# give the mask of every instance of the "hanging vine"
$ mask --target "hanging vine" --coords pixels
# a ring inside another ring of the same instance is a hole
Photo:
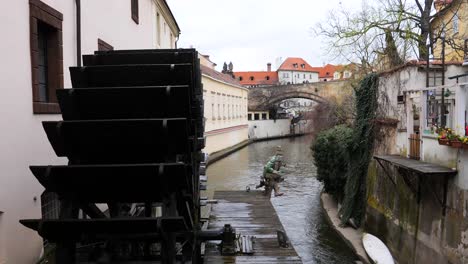
[[[352,140],[349,151],[348,169],[346,175],[346,180],[343,204],[340,210],[341,220],[342,224],[346,224],[352,218],[356,225],[360,226],[365,215],[366,199],[366,180],[369,164],[372,157],[372,152],[374,144],[375,135],[374,130],[374,121],[377,115],[378,101],[378,74],[370,74],[361,81],[359,87],[355,88],[356,100],[356,117]]]

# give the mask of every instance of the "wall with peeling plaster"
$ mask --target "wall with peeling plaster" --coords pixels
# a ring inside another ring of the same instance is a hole
[[[459,170],[458,175],[447,180],[446,205],[444,210],[444,177],[418,177],[388,164],[379,165],[375,160],[370,163],[367,181],[367,208],[365,224],[365,231],[376,235],[386,243],[398,263],[446,263],[457,264],[468,263],[468,150],[456,149],[439,145],[436,136],[424,130],[422,122],[425,117],[425,93],[417,90],[426,86],[425,72],[419,66],[406,66],[397,71],[382,75],[379,81],[379,110],[383,117],[400,120],[396,127],[387,127],[386,137],[376,143],[375,154],[394,154],[407,157],[409,153],[409,135],[415,132],[414,127],[413,114],[419,114],[420,130],[422,142],[421,147],[421,160]],[[451,86],[455,101],[453,126],[462,134],[465,121],[464,116],[468,88],[456,86],[454,79],[445,83]],[[452,76],[467,71],[462,66],[451,65],[447,67],[446,76]],[[397,99],[399,95],[404,95],[404,102],[399,104]]]

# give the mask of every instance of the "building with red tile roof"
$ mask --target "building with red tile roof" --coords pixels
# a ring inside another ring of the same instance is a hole
[[[324,65],[326,66],[320,67],[313,67],[313,69],[319,72],[319,77],[320,81],[329,81],[333,80],[334,76],[334,74],[337,70],[340,67],[335,65],[329,64]]]
[[[319,82],[319,71],[308,64],[305,60],[301,58],[289,57],[282,63],[278,69],[278,76],[280,84],[291,84],[306,83]]]
[[[271,63],[267,63],[267,71],[247,71],[233,72],[236,78],[243,86],[250,87],[254,87],[273,86],[279,84],[278,77],[278,73],[275,71],[271,71]]]

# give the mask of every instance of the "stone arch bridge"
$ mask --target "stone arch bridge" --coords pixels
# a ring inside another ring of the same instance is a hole
[[[319,103],[324,103],[333,100],[339,103],[340,102],[347,97],[352,96],[353,92],[351,85],[351,81],[331,81],[327,82],[320,82],[304,84],[283,85],[277,86],[249,88],[249,111],[263,111],[268,110],[271,105],[287,99],[296,98],[300,98],[309,99]]]

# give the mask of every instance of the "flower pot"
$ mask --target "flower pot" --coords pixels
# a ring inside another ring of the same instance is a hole
[[[438,139],[439,145],[451,146],[450,145],[450,141],[447,139]]]
[[[464,144],[460,141],[454,140],[456,141],[450,141],[450,146],[454,148],[461,148],[463,145]]]

